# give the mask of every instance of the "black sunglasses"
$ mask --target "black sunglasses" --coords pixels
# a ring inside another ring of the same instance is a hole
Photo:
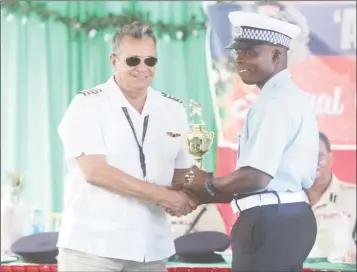
[[[141,63],[141,59],[138,57],[130,57],[126,58],[126,64],[130,67],[134,67],[140,64]],[[159,60],[155,57],[148,57],[144,59],[144,63],[148,66],[150,67],[154,67],[157,63],[157,60]]]

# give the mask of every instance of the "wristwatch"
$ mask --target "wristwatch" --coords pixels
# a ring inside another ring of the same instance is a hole
[[[211,174],[208,179],[205,185],[205,188],[208,194],[212,196],[215,196],[216,195],[216,191],[214,187],[212,181],[213,183],[213,175],[214,174],[210,173]]]

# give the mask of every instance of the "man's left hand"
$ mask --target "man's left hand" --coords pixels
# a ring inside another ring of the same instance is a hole
[[[193,192],[200,193],[203,191],[205,191],[205,187],[204,187],[208,180],[208,179],[212,177],[212,173],[209,173],[200,169],[196,166],[193,166],[189,172],[185,175],[185,180],[184,187],[189,189],[193,191]]]

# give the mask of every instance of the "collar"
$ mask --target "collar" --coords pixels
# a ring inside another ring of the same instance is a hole
[[[110,77],[106,83],[110,96],[110,102],[115,106],[113,107],[118,108],[126,107],[131,111],[138,113],[128,101],[124,95],[122,91],[116,83],[114,79],[114,75]],[[152,106],[154,91],[150,86],[147,91],[147,96],[142,113],[140,114],[143,116],[147,115],[150,111],[152,107]]]
[[[292,77],[290,73],[287,69],[284,69],[268,80],[264,85],[261,91],[270,91],[275,89],[284,83],[289,80],[291,80]]]
[[[322,195],[320,199],[312,208],[315,209],[321,206],[323,206],[329,203],[336,203],[338,196],[340,192],[340,188],[339,183],[340,185],[340,181],[333,173],[331,182],[325,191]]]

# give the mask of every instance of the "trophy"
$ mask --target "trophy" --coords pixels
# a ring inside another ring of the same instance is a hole
[[[204,123],[202,119],[202,108],[200,104],[191,99],[190,104],[186,107],[190,108],[191,112],[190,114],[191,120],[190,127],[191,125],[191,131],[184,134],[188,150],[188,152],[194,156],[196,166],[204,171],[203,164],[203,157],[210,149],[213,142],[214,137],[214,133],[204,130]],[[198,122],[195,119],[197,116]]]

